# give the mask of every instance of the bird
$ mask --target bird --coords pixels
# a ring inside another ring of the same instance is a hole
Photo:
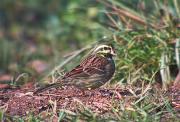
[[[82,60],[79,65],[78,65],[70,71],[66,73],[65,74],[60,80],[62,82],[58,82],[51,84],[50,84],[44,87],[38,89],[33,93],[36,94],[42,92],[51,88],[63,86],[72,85],[82,90],[89,89],[95,89],[100,87],[110,80],[113,76],[115,72],[115,63],[113,59],[114,55],[115,57],[116,55],[115,51],[112,46],[104,44],[102,44],[93,49],[93,51]]]

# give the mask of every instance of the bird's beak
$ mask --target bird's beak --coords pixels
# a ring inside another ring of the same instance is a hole
[[[111,55],[116,56],[117,56],[117,55],[113,49],[111,52]]]

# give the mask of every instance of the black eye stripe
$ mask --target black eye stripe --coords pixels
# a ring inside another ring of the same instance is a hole
[[[104,47],[104,50],[111,50],[111,48],[109,47]]]
[[[104,50],[107,50],[109,48],[105,47],[104,46]]]

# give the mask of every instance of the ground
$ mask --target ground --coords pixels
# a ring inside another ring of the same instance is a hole
[[[115,117],[114,110],[119,110],[120,106],[120,102],[123,101],[124,108],[130,111],[134,111],[133,105],[132,103],[138,100],[140,95],[145,95],[151,96],[155,91],[147,85],[144,90],[136,88],[132,88],[128,87],[124,88],[116,87],[118,88],[101,88],[94,90],[89,90],[83,91],[76,88],[72,86],[66,86],[62,88],[53,88],[49,90],[43,92],[33,96],[33,92],[35,89],[32,84],[28,85],[21,88],[7,89],[1,90],[0,95],[0,104],[1,108],[5,111],[5,116],[17,116],[21,117],[26,116],[30,114],[32,115],[36,115],[40,114],[47,117],[48,116],[43,114],[47,113],[54,113],[56,116],[59,111],[64,111],[72,115],[80,112],[86,110],[96,113],[96,115],[104,116],[112,118]],[[180,110],[179,100],[179,96],[180,92],[178,88],[173,87],[164,95],[170,96],[171,103],[175,110],[178,111]],[[160,100],[153,96],[154,103],[157,99],[160,105]]]

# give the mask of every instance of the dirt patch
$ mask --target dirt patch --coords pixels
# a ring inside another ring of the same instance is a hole
[[[66,88],[55,88],[41,93],[37,95],[33,95],[32,92],[34,90],[26,89],[20,89],[1,91],[0,100],[0,105],[4,107],[6,111],[5,111],[8,115],[15,116],[13,115],[24,116],[29,114],[33,114],[35,115],[40,113],[43,111],[53,111],[55,108],[56,110],[63,109],[70,110],[76,112],[77,108],[81,106],[85,106],[93,111],[97,113],[104,113],[111,110],[114,106],[113,105],[112,107],[113,103],[117,102],[122,99],[122,98],[125,94],[130,95],[130,94],[127,90],[117,89],[104,89],[90,90],[82,91],[74,87],[68,86],[64,87]]]
[[[33,95],[34,88],[31,88],[23,87],[23,89],[16,89],[0,90],[0,105],[3,109],[7,115],[12,116],[16,116],[14,115],[20,116],[33,115],[37,115],[40,113],[46,112],[55,113],[59,112],[61,110],[68,110],[77,114],[82,107],[82,109],[86,108],[97,114],[102,115],[110,114],[113,113],[113,109],[119,108],[120,106],[119,102],[124,101],[124,105],[129,109],[133,108],[130,104],[138,98],[134,96],[140,94],[141,94],[141,90],[137,90],[137,88],[136,88],[131,91],[135,91],[134,94],[127,89],[126,88],[122,89],[121,88],[111,89],[104,89],[102,88],[94,90],[90,90],[82,91],[74,87],[70,86],[67,86],[63,88],[53,88],[49,90],[43,92],[36,95]],[[179,110],[179,91],[180,90],[175,87],[169,91],[169,94],[172,105]]]

